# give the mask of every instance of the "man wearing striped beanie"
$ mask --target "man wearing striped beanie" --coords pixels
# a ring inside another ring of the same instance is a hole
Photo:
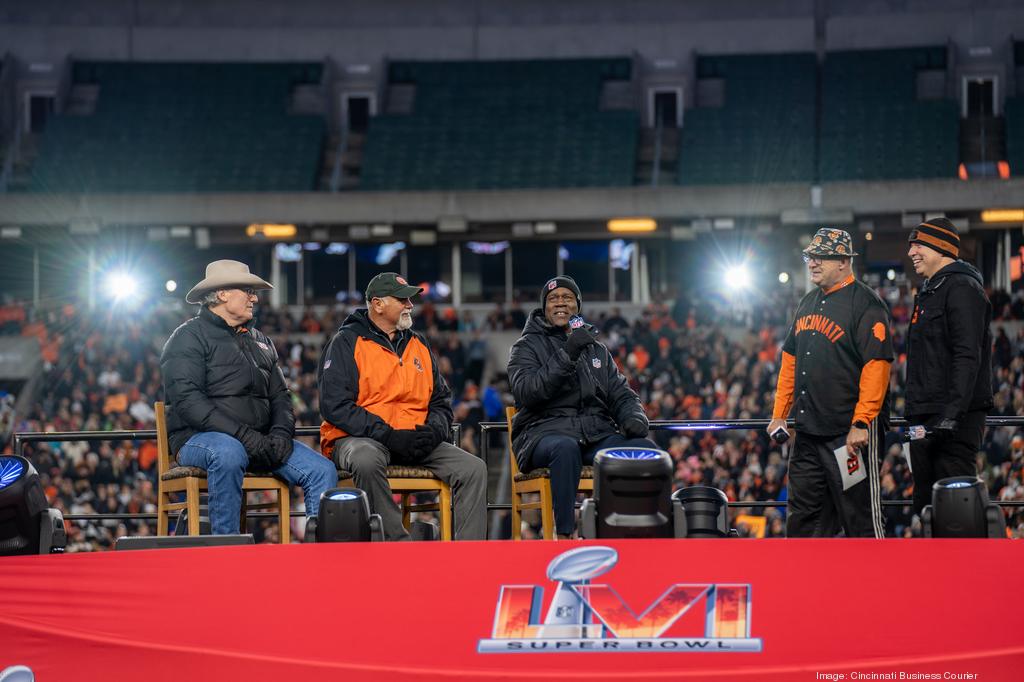
[[[992,405],[991,362],[992,337],[990,329],[992,307],[984,291],[982,275],[974,267],[960,259],[960,238],[956,226],[947,218],[935,218],[922,223],[910,233],[908,253],[916,273],[926,278],[917,295],[908,335],[907,376],[905,414],[910,424],[927,426],[929,437],[911,442],[910,448],[912,472],[914,480],[913,506],[915,514],[931,503],[932,487],[937,480],[954,476],[977,476],[975,456],[980,449],[986,414]]]

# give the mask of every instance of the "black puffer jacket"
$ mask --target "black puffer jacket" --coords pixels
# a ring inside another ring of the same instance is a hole
[[[937,415],[941,418],[961,418],[965,412],[986,409],[992,406],[991,352],[992,346],[991,324],[992,307],[982,287],[983,280],[976,269],[963,261],[957,261],[943,268],[924,283],[915,300],[914,312],[908,334],[907,378],[905,413],[908,417]]]
[[[175,454],[188,439],[197,432],[221,432],[234,436],[241,425],[246,425],[266,435],[272,430],[290,438],[294,435],[294,417],[290,394],[279,366],[277,352],[271,341],[259,330],[243,327],[234,330],[221,318],[203,307],[198,315],[177,328],[165,344],[160,361],[168,413],[168,427],[171,452]]]
[[[618,432],[617,426],[631,418],[648,422],[637,395],[629,386],[604,345],[596,343],[586,347],[574,365],[566,351],[567,335],[563,328],[550,325],[539,307],[530,314],[521,336],[511,348],[508,370],[509,380],[518,411],[514,419],[512,429],[513,445],[520,468],[527,469],[534,448],[541,437],[554,434],[573,437],[584,446]]]

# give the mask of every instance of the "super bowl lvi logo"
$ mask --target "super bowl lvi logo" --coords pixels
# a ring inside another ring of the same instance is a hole
[[[555,583],[554,593],[544,619],[539,619],[545,588],[535,585],[503,585],[499,595],[491,638],[478,641],[478,653],[643,652],[761,652],[762,640],[750,637],[751,588],[746,584],[677,583],[669,586],[662,595],[640,612],[633,610],[609,584],[593,584],[593,580],[610,571],[618,561],[617,551],[608,547],[595,546],[575,549],[558,555],[548,566],[547,578]],[[663,637],[664,633],[692,608],[700,604],[705,608],[704,631],[691,637]]]

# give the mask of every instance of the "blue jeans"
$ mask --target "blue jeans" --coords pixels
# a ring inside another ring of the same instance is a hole
[[[221,432],[201,432],[193,435],[182,447],[176,457],[181,465],[204,468],[207,472],[209,514],[212,534],[238,534],[239,530],[243,478],[249,459],[244,447],[236,438]],[[298,484],[303,488],[307,516],[316,516],[321,493],[337,486],[337,473],[334,463],[298,441],[294,441],[293,453],[285,464],[273,471],[273,475],[291,484]]]
[[[597,452],[604,448],[615,447],[636,447],[659,449],[657,445],[647,438],[628,438],[620,434],[613,434],[584,448],[573,437],[553,434],[541,437],[531,455],[529,465],[531,469],[546,467],[550,469],[550,480],[556,533],[560,535],[570,535],[576,530],[575,505],[582,467],[592,465]]]

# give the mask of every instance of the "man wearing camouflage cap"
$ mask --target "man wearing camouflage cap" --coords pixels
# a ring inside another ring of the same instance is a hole
[[[772,420],[767,431],[779,440],[788,416],[792,416],[797,433],[789,458],[787,537],[830,537],[842,528],[847,537],[884,537],[880,498],[879,459],[889,418],[888,385],[893,352],[888,308],[873,290],[857,280],[852,271],[852,258],[856,255],[849,232],[827,228],[819,229],[803,253],[810,280],[816,287],[803,298],[783,347]]]

